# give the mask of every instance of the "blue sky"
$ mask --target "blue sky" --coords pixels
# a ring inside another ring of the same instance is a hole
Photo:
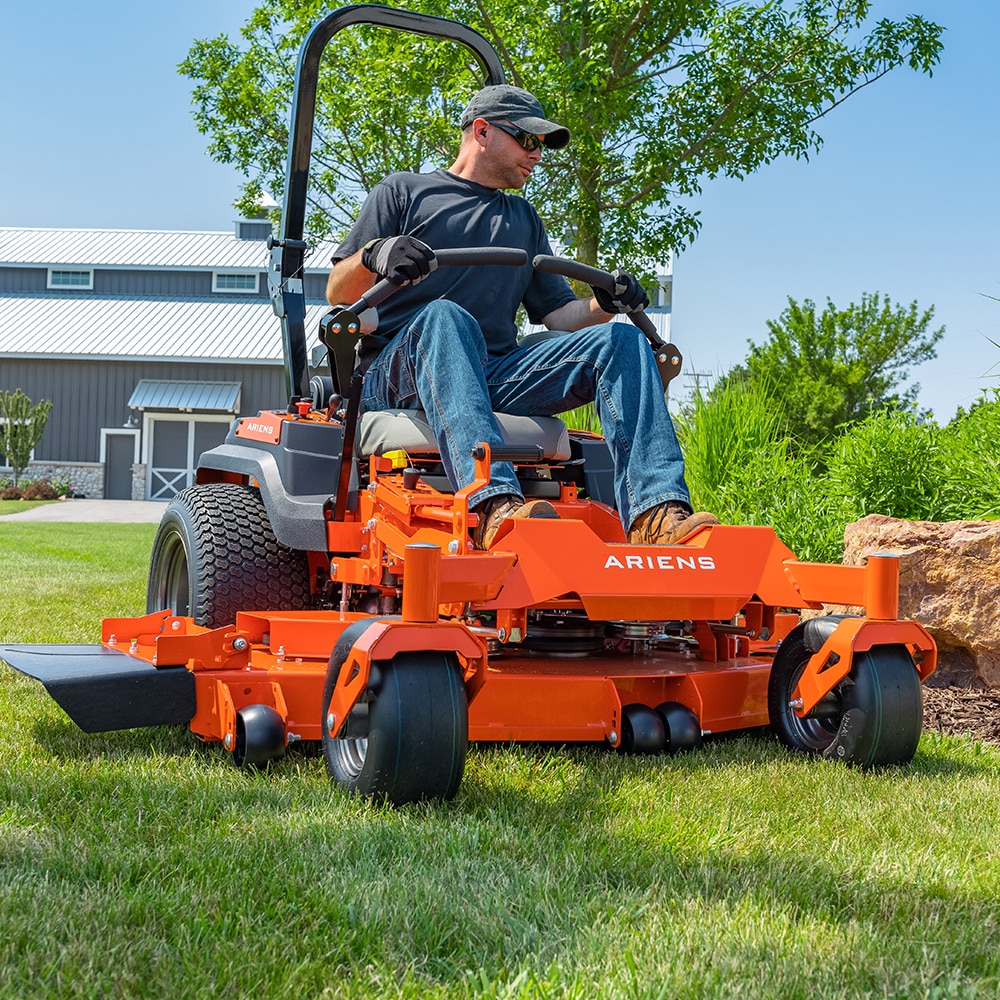
[[[820,126],[826,145],[809,161],[778,161],[745,181],[712,181],[699,202],[704,227],[698,239],[675,263],[673,338],[686,356],[685,372],[720,373],[745,358],[748,339],[760,343],[790,297],[845,305],[867,292],[881,292],[896,301],[936,307],[935,324],[947,327],[936,360],[914,370],[922,402],[943,423],[1000,378],[983,377],[1000,358],[1000,303],[984,297],[1000,294],[1000,64],[995,53],[1000,31],[999,0],[874,0],[875,17],[922,14],[946,26],[944,59],[931,78],[900,69],[836,109]],[[54,0],[44,4],[7,4],[0,42],[0,91],[4,96],[4,154],[0,159],[0,224],[17,226],[229,230],[240,177],[230,168],[212,162],[190,116],[190,83],[175,72],[194,38],[235,33],[253,8],[253,0],[175,0],[166,6],[115,0],[88,5]]]

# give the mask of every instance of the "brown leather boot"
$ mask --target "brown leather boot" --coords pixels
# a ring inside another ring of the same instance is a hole
[[[527,502],[517,495],[509,494],[490,498],[476,511],[480,518],[479,524],[473,530],[473,541],[476,549],[488,549],[492,544],[499,528],[503,521],[509,518],[521,519],[528,518],[558,518],[558,514],[552,504],[544,499]]]
[[[668,501],[640,514],[633,523],[628,535],[628,543],[646,545],[670,545],[679,543],[704,525],[716,525],[720,523],[716,515],[706,512],[692,512],[688,506],[678,501]]]

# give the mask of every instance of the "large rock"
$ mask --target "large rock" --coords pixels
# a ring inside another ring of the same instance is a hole
[[[974,668],[974,677],[991,688],[1000,688],[1000,521],[958,521],[942,523],[900,520],[880,515],[870,515],[846,527],[844,564],[860,565],[874,552],[890,552],[900,556],[899,617],[916,619],[931,633],[938,645],[940,681],[971,682],[970,666]]]

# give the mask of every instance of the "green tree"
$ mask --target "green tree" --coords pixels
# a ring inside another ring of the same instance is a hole
[[[14,484],[19,481],[21,474],[28,465],[32,451],[43,437],[48,417],[53,405],[51,401],[42,400],[36,404],[18,387],[14,392],[0,389],[0,449],[13,469]]]
[[[408,9],[459,19],[482,32],[497,47],[511,81],[536,92],[551,116],[571,128],[574,140],[566,150],[545,154],[530,193],[552,233],[584,262],[646,268],[694,239],[700,223],[692,202],[706,181],[718,176],[743,177],[780,156],[805,157],[822,146],[817,121],[847,98],[900,65],[930,74],[940,55],[942,27],[917,16],[871,23],[871,0],[795,0],[736,4],[719,0],[557,0],[539,5],[502,0],[409,0]],[[314,233],[340,235],[354,217],[360,197],[388,171],[447,165],[458,146],[455,125],[460,109],[481,80],[479,70],[450,44],[414,39],[376,27],[342,31],[331,44],[318,102],[309,226]],[[293,69],[300,40],[327,7],[318,0],[266,0],[253,11],[238,44],[224,36],[195,42],[179,70],[194,82],[195,119],[215,159],[236,165],[248,178],[239,207],[252,208],[264,188],[281,197]]]
[[[782,416],[784,429],[798,451],[821,451],[840,432],[874,412],[888,408],[899,410],[913,409],[920,387],[918,383],[902,389],[912,367],[937,356],[935,346],[944,334],[944,328],[929,330],[934,314],[933,306],[921,312],[915,301],[908,306],[892,304],[887,297],[865,293],[860,302],[840,310],[830,299],[821,313],[810,299],[800,304],[791,298],[777,321],[768,321],[769,337],[761,346],[748,341],[751,349],[746,361],[721,378],[713,393],[736,381],[747,380],[767,385]]]

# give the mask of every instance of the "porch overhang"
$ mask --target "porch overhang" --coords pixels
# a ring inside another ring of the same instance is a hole
[[[241,382],[159,380],[155,379],[142,379],[137,383],[127,404],[130,409],[145,411],[201,413],[239,413]]]

